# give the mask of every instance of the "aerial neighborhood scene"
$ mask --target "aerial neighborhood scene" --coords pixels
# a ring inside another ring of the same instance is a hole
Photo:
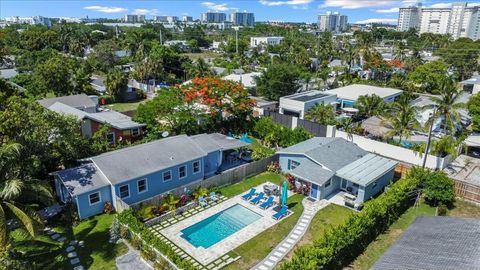
[[[19,1],[0,0],[0,269],[131,270],[246,270],[480,270],[480,18],[480,2],[471,0],[352,0],[98,1]]]

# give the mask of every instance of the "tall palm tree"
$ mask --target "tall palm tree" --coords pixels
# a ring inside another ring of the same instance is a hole
[[[410,105],[410,96],[407,94],[402,94],[397,101],[393,103],[391,107],[388,115],[386,121],[390,126],[392,130],[387,133],[387,137],[399,136],[399,142],[401,142],[403,138],[409,138],[413,129],[420,128],[420,125],[417,119],[417,112],[416,108]]]
[[[21,168],[18,167],[17,159],[19,158],[21,146],[15,143],[5,143],[0,146],[0,249],[4,249],[8,247],[9,243],[9,230],[7,224],[7,220],[12,219],[17,219],[21,228],[25,230],[30,236],[34,237],[38,234],[39,230],[42,226],[41,220],[35,212],[29,207],[34,203],[40,203],[47,204],[53,201],[53,196],[48,186],[44,183],[21,175]]]
[[[357,107],[359,111],[359,114],[366,117],[377,116],[383,113],[385,108],[386,108],[386,104],[382,98],[374,94],[370,95],[365,95],[361,96],[358,98]]]
[[[461,93],[458,88],[453,78],[447,77],[441,82],[440,89],[440,96],[431,98],[434,103],[436,104],[437,110],[436,109],[437,115],[433,117],[443,117],[444,133],[451,132],[455,133],[456,126],[460,121],[460,115],[458,110],[467,106],[463,103],[459,102],[459,100]]]
[[[330,104],[326,105],[323,103],[319,104],[318,104],[309,110],[305,113],[305,119],[324,125],[331,125],[335,124],[335,112],[333,106]]]

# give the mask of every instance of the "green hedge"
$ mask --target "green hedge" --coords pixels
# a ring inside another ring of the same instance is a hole
[[[139,235],[140,235],[141,239],[151,246],[155,248],[160,252],[166,256],[181,269],[190,270],[196,269],[190,262],[181,258],[175,253],[171,247],[154,235],[152,231],[151,231],[133,215],[133,210],[129,209],[117,214],[118,220],[120,223],[129,227],[130,231]]]
[[[349,264],[364,251],[367,246],[379,235],[388,229],[390,225],[398,219],[413,203],[411,198],[408,194],[419,187],[421,180],[411,177],[402,179],[393,184],[389,189],[377,198],[366,203],[363,210],[359,213],[352,215],[343,225],[330,229],[320,241],[316,242],[311,246],[301,247],[296,251],[291,261],[285,263],[280,266],[280,269],[300,269],[304,270],[309,269],[315,270],[326,269],[341,269]]]

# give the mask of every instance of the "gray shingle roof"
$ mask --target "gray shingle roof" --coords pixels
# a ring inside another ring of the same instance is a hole
[[[311,159],[325,166],[332,171],[336,171],[354,161],[368,154],[368,152],[357,146],[357,145],[342,138],[333,138],[315,137],[308,140],[282,150],[278,151],[278,153],[302,154],[307,156]]]
[[[77,94],[79,95],[74,95],[44,99],[38,101],[40,104],[46,108],[48,108],[52,105],[57,102],[63,103],[64,104],[75,108],[84,107],[96,107],[96,104],[85,94]]]
[[[109,185],[108,181],[99,171],[96,166],[91,163],[65,170],[52,173],[57,175],[64,184],[67,189],[72,196],[78,195],[84,193]]]
[[[385,174],[385,172],[389,171],[396,166],[398,162],[373,154],[369,153],[363,157],[351,163],[340,169],[336,172],[337,176],[341,177],[350,181],[358,184],[362,186],[366,186],[377,179]]]
[[[82,119],[86,117],[88,114],[88,113],[75,108],[64,104],[59,102],[55,102],[55,103],[51,105],[48,109],[55,112],[66,115],[74,116],[78,118],[78,119]]]
[[[214,151],[223,150],[235,149],[243,147],[250,145],[244,142],[227,136],[219,133],[213,133],[211,134],[201,134],[195,135],[190,137],[193,141],[197,143],[199,147],[203,149],[205,152],[209,153]]]
[[[126,148],[110,152],[90,158],[113,184],[115,184],[158,171],[189,161],[206,156],[208,154],[203,150],[191,139],[185,135],[180,135],[159,140]]]
[[[121,130],[125,129],[129,129],[133,128],[146,126],[146,124],[144,124],[138,123],[132,120],[131,117],[115,111],[104,111],[106,112],[91,113],[87,114],[87,117],[98,122],[103,123],[107,123],[116,128]]]
[[[322,168],[317,164],[307,159],[302,161],[300,165],[290,172],[289,173],[294,176],[306,180],[310,181],[317,184],[322,185],[334,176],[335,172],[327,170]]]
[[[480,220],[448,217],[418,217],[415,221],[393,246],[375,263],[371,270],[404,270],[408,269],[437,270],[454,270],[459,269],[480,270],[480,244],[478,240],[480,233]]]

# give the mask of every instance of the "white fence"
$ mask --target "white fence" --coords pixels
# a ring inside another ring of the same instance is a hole
[[[422,166],[423,162],[424,156],[419,154],[412,150],[369,139],[358,135],[353,134],[350,136],[345,132],[337,130],[335,133],[335,137],[339,137],[351,141],[356,144],[363,149],[370,152],[405,163],[411,164],[413,165]],[[443,158],[431,155],[428,155],[426,162],[426,167],[432,169],[442,169],[446,167],[451,161],[451,156],[447,156]]]

